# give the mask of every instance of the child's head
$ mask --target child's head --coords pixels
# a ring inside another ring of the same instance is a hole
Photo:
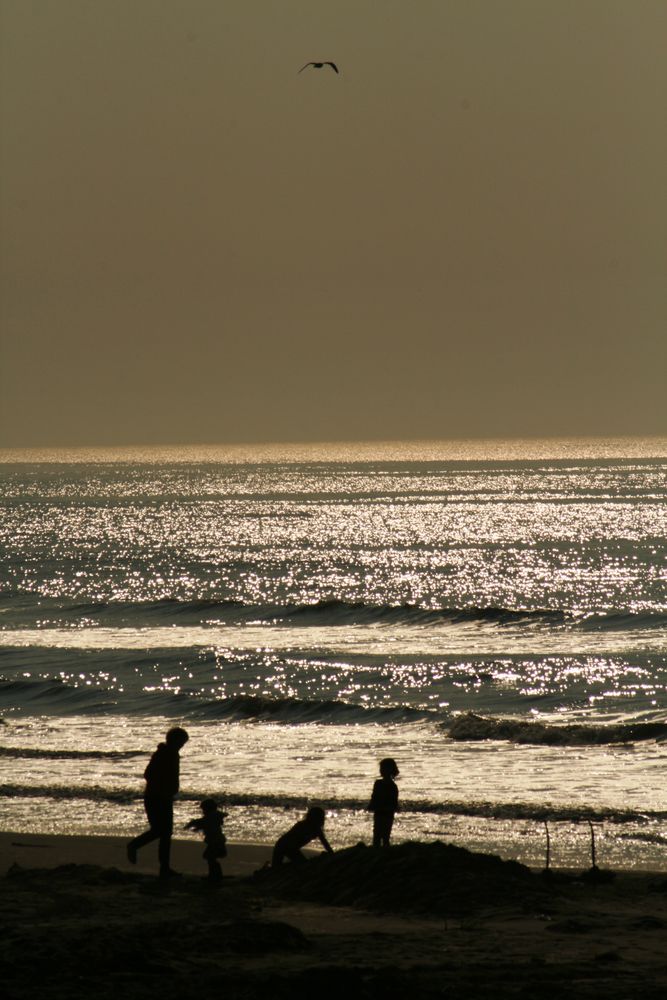
[[[178,750],[182,748],[189,739],[188,733],[180,727],[174,727],[166,733],[166,742],[167,746],[172,747]]]
[[[381,776],[387,778],[394,778],[398,776],[400,772],[394,758],[385,758],[380,761],[379,768]]]
[[[325,811],[320,807],[312,807],[307,811],[305,819],[310,824],[317,827],[323,827],[325,820]]]
[[[218,807],[217,802],[211,798],[200,801],[200,807],[203,813],[206,814],[212,813],[216,811]]]

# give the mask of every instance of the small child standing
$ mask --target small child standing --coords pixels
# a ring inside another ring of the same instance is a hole
[[[399,770],[394,758],[385,758],[380,761],[379,768],[381,777],[375,781],[368,810],[374,814],[373,831],[373,847],[388,847],[395,814],[398,809],[398,789],[394,780],[399,774]]]
[[[227,855],[226,838],[222,830],[223,823],[227,813],[220,811],[215,799],[205,799],[200,804],[203,817],[189,821],[185,828],[203,831],[206,846],[202,856],[208,863],[209,873],[208,877],[212,881],[218,882],[222,880],[222,869],[217,858],[223,858]]]

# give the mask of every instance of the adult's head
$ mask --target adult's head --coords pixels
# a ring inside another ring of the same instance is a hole
[[[183,729],[179,727],[173,727],[166,733],[166,742],[169,747],[178,750],[183,747],[189,738],[188,733]]]
[[[217,802],[211,798],[200,801],[200,807],[202,812],[206,813],[215,812],[217,809]]]

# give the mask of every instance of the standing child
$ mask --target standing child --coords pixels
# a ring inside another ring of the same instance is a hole
[[[280,866],[284,858],[288,858],[292,862],[300,863],[306,860],[300,849],[314,839],[319,839],[327,853],[334,853],[324,834],[325,811],[320,807],[312,807],[307,812],[304,818],[296,823],[292,828],[279,838],[274,847],[272,859],[272,867]]]
[[[380,761],[379,768],[381,777],[375,781],[368,810],[374,813],[373,832],[373,847],[388,847],[395,814],[398,809],[398,789],[394,780],[399,774],[399,770],[394,758],[385,758]]]
[[[218,805],[214,799],[205,799],[199,804],[203,814],[201,818],[191,820],[185,827],[187,829],[202,830],[206,846],[202,856],[208,862],[209,874],[209,879],[218,882],[222,880],[222,869],[217,859],[227,856],[226,838],[222,830],[224,819],[227,814],[218,809]]]

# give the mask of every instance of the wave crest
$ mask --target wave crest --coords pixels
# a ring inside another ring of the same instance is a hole
[[[12,593],[0,594],[0,607],[9,613],[15,626],[19,627],[49,620],[51,625],[78,623],[82,620],[100,625],[153,626],[168,624],[189,625],[239,625],[263,623],[279,627],[292,625],[322,627],[361,625],[400,625],[417,627],[441,623],[455,626],[470,624],[496,626],[573,628],[588,631],[616,631],[628,629],[652,629],[667,625],[667,614],[660,610],[640,610],[620,609],[586,614],[554,608],[515,608],[499,606],[436,607],[413,604],[381,604],[332,598],[309,603],[247,603],[234,599],[201,598],[193,600],[165,598],[154,601],[113,601],[91,602],[48,597],[40,594]]]
[[[505,741],[520,744],[563,746],[585,746],[667,740],[667,722],[663,719],[622,723],[565,723],[553,724],[529,719],[483,716],[470,712],[452,717],[441,710],[397,704],[370,705],[332,699],[309,699],[239,694],[224,698],[205,700],[198,694],[140,691],[119,701],[113,690],[72,686],[59,679],[31,680],[4,680],[0,677],[0,700],[24,711],[59,714],[99,714],[116,713],[140,716],[159,714],[193,721],[248,722],[298,725],[431,724],[439,727],[444,734],[456,742]],[[54,751],[54,757],[63,756],[60,751]],[[2,750],[5,755],[15,751]]]
[[[257,696],[239,695],[231,698],[208,702],[198,706],[193,714],[197,717],[215,718],[233,721],[244,719],[296,723],[319,723],[348,724],[374,722],[416,722],[433,719],[435,713],[405,706],[366,707],[358,704],[334,700],[309,700],[294,698],[272,698]]]
[[[665,811],[606,808],[602,806],[590,807],[572,803],[555,806],[528,802],[448,801],[414,800],[406,799],[401,801],[401,813],[472,817],[506,820],[569,822],[610,822],[618,824],[646,824],[656,820],[663,821],[667,816]],[[104,801],[122,805],[138,805],[142,800],[142,792],[138,787],[109,789],[99,786],[34,785],[4,784],[0,787],[0,798],[40,798],[45,797],[60,800]],[[226,807],[305,810],[316,801],[330,811],[367,811],[368,798],[348,797],[315,800],[303,795],[276,795],[261,793],[228,793],[223,797]],[[219,790],[209,789],[185,790],[179,793],[178,800],[183,803],[195,803],[212,796],[219,796]]]
[[[667,738],[667,722],[653,722],[618,724],[600,724],[596,725],[576,724],[552,725],[536,721],[484,717],[471,713],[466,713],[443,725],[451,739],[464,742],[487,740],[507,741],[519,744],[530,744],[560,746],[577,746],[635,742],[647,740],[659,740]]]
[[[148,693],[142,691],[119,702],[114,691],[70,685],[59,679],[31,680],[4,680],[0,677],[0,696],[5,703],[40,712],[89,714],[116,712],[123,714],[152,715],[156,713],[194,720],[247,721],[299,724],[317,723],[321,724],[410,723],[441,720],[441,716],[433,711],[401,705],[371,706],[331,699],[301,699],[293,697],[268,697],[240,694],[226,698],[207,700],[183,693]]]
[[[0,747],[0,757],[4,757],[16,759],[38,759],[51,760],[74,759],[88,760],[103,759],[117,760],[128,759],[145,755],[145,751],[117,751],[57,749],[51,750],[38,748],[10,747]]]

